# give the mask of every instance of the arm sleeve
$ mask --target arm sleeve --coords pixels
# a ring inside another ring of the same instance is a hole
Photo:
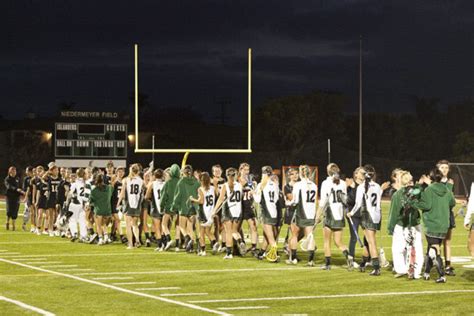
[[[398,194],[395,193],[392,197],[390,207],[388,221],[387,230],[389,235],[393,235],[394,228],[396,224],[398,221],[399,215],[401,208],[401,204],[399,200]]]
[[[326,181],[322,183],[321,189],[320,202],[319,204],[320,208],[326,207],[325,206],[328,201],[329,195],[327,182]]]
[[[296,183],[293,187],[292,191],[292,195],[293,197],[291,203],[292,204],[298,204],[299,202],[299,196],[300,186],[297,184]]]
[[[432,207],[430,191],[427,187],[421,194],[420,199],[416,202],[413,203],[413,206],[423,211],[427,211],[431,210]]]

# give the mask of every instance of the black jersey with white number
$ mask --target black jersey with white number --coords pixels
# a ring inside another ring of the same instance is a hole
[[[55,178],[49,176],[46,182],[48,186],[49,196],[48,200],[48,204],[57,204],[58,202],[58,193],[60,185],[62,180],[59,176]],[[53,202],[55,203],[50,203]]]

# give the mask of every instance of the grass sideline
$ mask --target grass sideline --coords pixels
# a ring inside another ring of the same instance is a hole
[[[466,247],[467,233],[462,227],[462,218],[457,217],[457,227],[454,231],[453,254],[459,262],[454,263],[458,276],[448,278],[447,284],[436,284],[432,281],[394,279],[391,271],[385,269],[380,277],[370,277],[365,273],[345,271],[343,256],[333,247],[334,268],[330,271],[323,271],[318,268],[308,268],[303,265],[288,266],[281,262],[277,264],[257,260],[249,256],[224,262],[221,255],[203,257],[175,252],[155,253],[152,248],[126,250],[122,243],[102,246],[72,243],[59,237],[37,236],[27,232],[5,230],[5,204],[0,202],[0,295],[57,315],[99,314],[104,315],[138,315],[149,314],[172,315],[237,314],[250,315],[301,314],[374,314],[437,315],[474,315],[474,309],[474,261],[468,255]],[[389,203],[383,202],[383,230],[379,233],[378,244],[384,247],[387,258],[391,259],[391,238],[385,231]],[[0,315],[22,315],[39,314],[7,301],[0,300]],[[321,229],[319,225],[315,232],[316,244],[319,249],[315,254],[318,267],[323,261]],[[348,242],[349,234],[347,227],[344,232],[344,240]],[[301,257],[306,260],[306,254],[299,251]],[[287,231],[284,226],[280,238]],[[355,255],[360,259],[360,248]],[[470,264],[473,268],[463,268]]]

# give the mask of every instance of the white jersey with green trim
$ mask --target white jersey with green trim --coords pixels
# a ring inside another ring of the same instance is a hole
[[[161,200],[162,189],[165,183],[164,181],[160,180],[154,180],[152,184],[153,198],[154,200],[153,207],[157,209],[155,210],[159,213],[162,213],[160,204]]]
[[[86,196],[86,185],[83,179],[79,178],[71,185],[70,191],[69,191],[72,196],[72,202],[75,204],[81,204],[83,205],[88,202],[88,198]]]
[[[379,184],[373,181],[370,181],[369,186],[367,192],[365,192],[365,182],[357,187],[356,195],[356,199],[354,207],[350,213],[353,214],[362,207],[364,200],[365,202],[366,208],[371,217],[372,221],[376,224],[380,223],[381,219],[381,202],[382,190]]]
[[[316,214],[316,208],[317,186],[314,182],[306,178],[299,181],[294,184],[292,193],[293,197],[293,201],[290,203],[296,205],[300,204],[304,212],[307,219],[311,219],[315,218]]]
[[[212,213],[215,203],[216,196],[215,195],[215,190],[214,186],[211,185],[207,191],[205,191],[203,187],[199,188],[202,192],[204,196],[204,200],[202,205],[205,216],[208,220],[212,218]]]
[[[346,183],[340,179],[338,184],[334,183],[333,177],[329,177],[323,181],[321,185],[321,190],[320,207],[322,208],[329,207],[333,218],[338,221],[343,220],[344,216],[344,207],[341,198],[341,194],[347,195],[347,190]]]
[[[135,209],[141,207],[142,195],[143,188],[144,182],[142,178],[138,176],[136,176],[132,178],[127,178],[126,191],[126,200],[129,207]]]
[[[473,219],[474,215],[474,181],[471,186],[471,187],[468,204],[467,208],[467,212],[465,216],[464,223],[464,225],[468,225],[471,224],[471,220]]]
[[[279,198],[279,189],[278,185],[274,182],[269,180],[265,186],[262,191],[262,182],[257,185],[256,193],[254,197],[255,202],[260,204],[263,195],[265,206],[269,214],[272,218],[276,218],[278,214],[277,213],[277,202]]]
[[[234,180],[234,185],[233,190],[231,193],[228,183],[225,183],[226,192],[227,196],[227,204],[229,208],[229,210],[233,218],[237,218],[241,216],[242,212],[242,186],[239,182],[235,181]]]

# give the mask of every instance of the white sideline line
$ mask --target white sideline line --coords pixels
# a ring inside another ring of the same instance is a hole
[[[40,268],[9,260],[8,259],[0,258],[1,262],[9,263],[13,265],[21,266],[27,268],[43,272],[49,273],[83,282],[100,286],[118,291],[143,297],[161,301],[193,309],[216,314],[228,316],[229,314],[220,311],[207,308],[196,305],[178,301],[162,297],[140,292],[135,291],[96,281],[83,278],[69,274],[59,272]]]
[[[8,250],[0,250],[0,252],[8,252]]]
[[[42,315],[47,316],[54,316],[56,315],[52,313],[42,309],[29,305],[19,301],[7,298],[3,296],[0,296],[0,301],[5,301],[16,305],[24,309],[33,311]]]
[[[41,266],[39,267],[43,268],[67,268],[78,267],[78,265],[48,265],[50,264]]]
[[[94,280],[124,280],[135,279],[132,277],[99,277],[95,278],[91,278]]]
[[[58,261],[32,261],[30,262],[26,262],[26,264],[59,264],[63,262]]]
[[[100,272],[88,273],[76,274],[81,276],[90,275],[128,275],[151,274],[166,274],[189,273],[216,273],[239,272],[249,272],[258,271],[256,272],[265,271],[285,271],[290,270],[298,271],[302,270],[311,271],[315,270],[307,267],[289,267],[285,268],[253,268],[231,269],[206,269],[198,270],[200,269],[186,270],[173,270],[151,271],[144,271],[122,272]]]
[[[38,244],[58,244],[62,243],[66,244],[66,243],[70,244],[70,241],[66,241],[60,240],[61,241],[57,240],[59,241],[37,241],[39,242],[32,241],[34,242],[29,241],[28,243],[22,242],[0,242],[0,244],[21,244],[25,245]]]
[[[13,259],[16,261],[43,261],[48,259],[45,258],[22,258],[18,259]],[[10,257],[9,259],[11,259]]]
[[[263,301],[284,300],[293,300],[316,299],[343,298],[362,297],[385,296],[393,296],[416,295],[428,295],[432,294],[455,293],[474,293],[474,290],[442,290],[440,291],[429,291],[407,292],[393,292],[371,293],[349,294],[324,295],[310,296],[279,297],[259,298],[252,298],[230,299],[204,300],[190,301],[187,302],[192,303],[210,303],[233,302]]]
[[[156,282],[152,281],[148,282],[126,282],[112,283],[115,285],[143,285],[152,284],[156,284]]]
[[[226,307],[216,308],[219,310],[243,310],[260,309],[267,309],[270,307],[266,306],[244,306],[242,307]]]
[[[49,254],[27,255],[17,255],[18,253],[14,256],[8,258],[11,259],[15,259],[15,260],[23,258],[46,257],[85,257],[102,256],[106,257],[111,256],[126,256],[133,257],[141,255],[151,255],[155,256],[168,255],[184,255],[188,253],[182,252],[160,252],[158,255],[155,251],[144,252],[126,251],[128,252],[106,253],[102,252],[92,253],[72,253],[74,254],[68,253]],[[5,254],[0,254],[1,257]],[[8,253],[11,254],[13,253]]]
[[[178,296],[195,296],[204,295],[208,295],[208,293],[167,293],[159,295],[163,297]]]
[[[82,271],[92,271],[95,269],[84,268],[86,269],[80,268],[73,268],[71,269],[58,269],[58,271],[65,271],[69,272]]]
[[[8,255],[8,256],[13,255],[19,255],[22,253],[16,252],[8,252],[0,254],[3,256]]]
[[[141,291],[146,291],[163,290],[177,290],[182,289],[179,287],[160,287],[156,288],[138,288],[134,290]]]

